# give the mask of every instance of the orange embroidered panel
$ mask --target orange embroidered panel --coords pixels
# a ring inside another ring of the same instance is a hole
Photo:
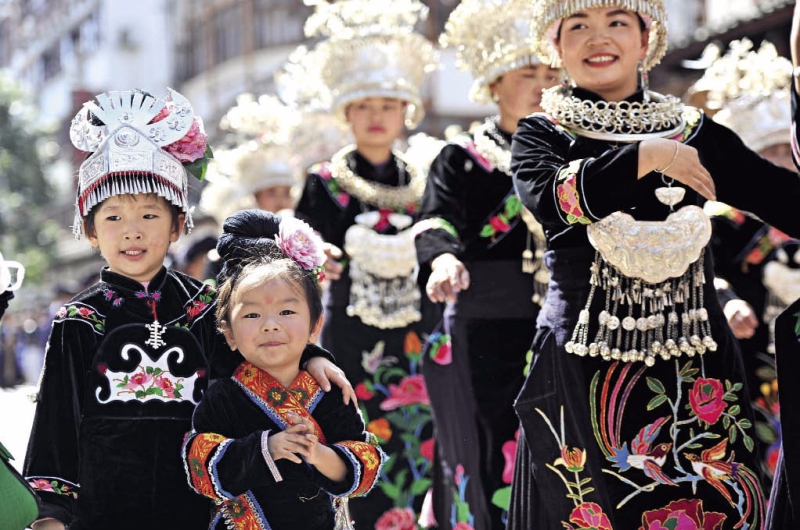
[[[326,443],[321,429],[311,414],[324,393],[312,376],[305,371],[301,371],[288,389],[266,372],[245,361],[238,367],[233,376],[235,380],[255,403],[277,424],[285,428],[291,425],[286,418],[288,413],[292,412],[311,422],[314,428],[314,433],[322,444]]]
[[[232,528],[239,530],[269,530],[269,526],[259,506],[251,497],[248,492],[241,495],[234,500],[226,502],[221,508],[225,516],[226,522],[232,523]]]
[[[192,484],[199,493],[205,496],[213,498],[219,498],[214,489],[210,471],[207,464],[209,457],[226,438],[218,434],[212,433],[203,433],[196,436],[191,440],[187,458]]]
[[[349,441],[345,441],[334,444],[347,450],[357,458],[361,462],[363,471],[356,487],[350,496],[356,496],[365,495],[372,488],[376,481],[382,464],[382,456],[378,448],[367,442]]]

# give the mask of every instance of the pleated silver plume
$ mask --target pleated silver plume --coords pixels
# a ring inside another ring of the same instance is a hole
[[[463,0],[449,16],[439,40],[441,45],[455,50],[457,68],[471,71],[474,81],[469,97],[478,104],[486,104],[491,102],[490,85],[507,72],[527,66],[540,64],[532,35],[533,11],[530,0]]]
[[[86,102],[71,122],[70,139],[77,149],[93,153],[79,166],[78,189],[73,232],[78,239],[83,233],[83,220],[94,207],[112,195],[154,193],[180,208],[186,214],[186,229],[192,229],[191,214],[187,198],[188,182],[187,173],[180,161],[162,149],[186,136],[195,120],[191,104],[178,92],[168,88],[168,97],[163,100],[137,91],[112,91],[96,96],[95,101]],[[167,118],[150,124],[166,105],[169,100],[174,104]],[[92,115],[100,120],[103,125],[94,125]]]

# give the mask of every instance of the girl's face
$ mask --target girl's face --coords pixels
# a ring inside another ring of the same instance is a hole
[[[139,282],[148,282],[156,275],[163,265],[170,243],[177,241],[183,227],[184,220],[182,215],[177,227],[173,221],[171,208],[164,198],[151,194],[112,196],[101,203],[97,208],[94,219],[94,228],[87,236],[92,246],[97,247],[108,264],[110,270]]]
[[[235,288],[228,313],[228,321],[222,323],[223,333],[231,349],[237,349],[248,362],[279,379],[288,374],[288,379],[293,380],[298,370],[299,361],[307,344],[316,341],[322,326],[322,317],[312,326],[309,306],[303,293],[290,283],[280,278],[263,281],[256,273],[238,283]]]
[[[559,33],[558,51],[565,68],[578,86],[596,93],[608,101],[619,101],[633,94],[638,88],[638,63],[646,57],[649,32],[641,30],[640,20],[635,12],[613,7],[611,8],[594,8],[583,10],[563,20]]]
[[[274,213],[278,213],[279,211],[292,208],[295,204],[291,192],[291,187],[287,185],[279,185],[257,190],[254,195],[257,204],[260,209]]]
[[[490,88],[495,95],[502,115],[507,116],[517,121],[532,113],[542,111],[541,106],[542,90],[556,85],[559,81],[559,70],[551,68],[547,65],[541,64],[517,69],[504,74],[502,78],[492,84]]]
[[[393,141],[401,135],[404,125],[406,103],[398,99],[378,97],[370,97],[353,102],[347,108],[345,114],[358,146],[369,147],[390,147]]]

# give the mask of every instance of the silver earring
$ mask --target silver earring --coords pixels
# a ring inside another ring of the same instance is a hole
[[[637,69],[639,74],[640,82],[640,87],[643,93],[644,101],[649,101],[649,74],[645,69],[642,61],[639,61]]]
[[[497,93],[493,92],[491,96],[492,101],[496,104],[499,103],[499,95],[498,97]]]
[[[571,93],[573,86],[573,80],[565,68],[562,75],[561,85],[560,85],[562,93],[566,94]]]

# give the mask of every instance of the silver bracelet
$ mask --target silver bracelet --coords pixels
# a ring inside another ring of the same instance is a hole
[[[680,144],[680,142],[676,141],[674,141],[676,146],[673,158],[672,159],[667,166],[662,169],[655,168],[654,170],[655,172],[663,174],[673,165],[677,158],[679,150]]]

